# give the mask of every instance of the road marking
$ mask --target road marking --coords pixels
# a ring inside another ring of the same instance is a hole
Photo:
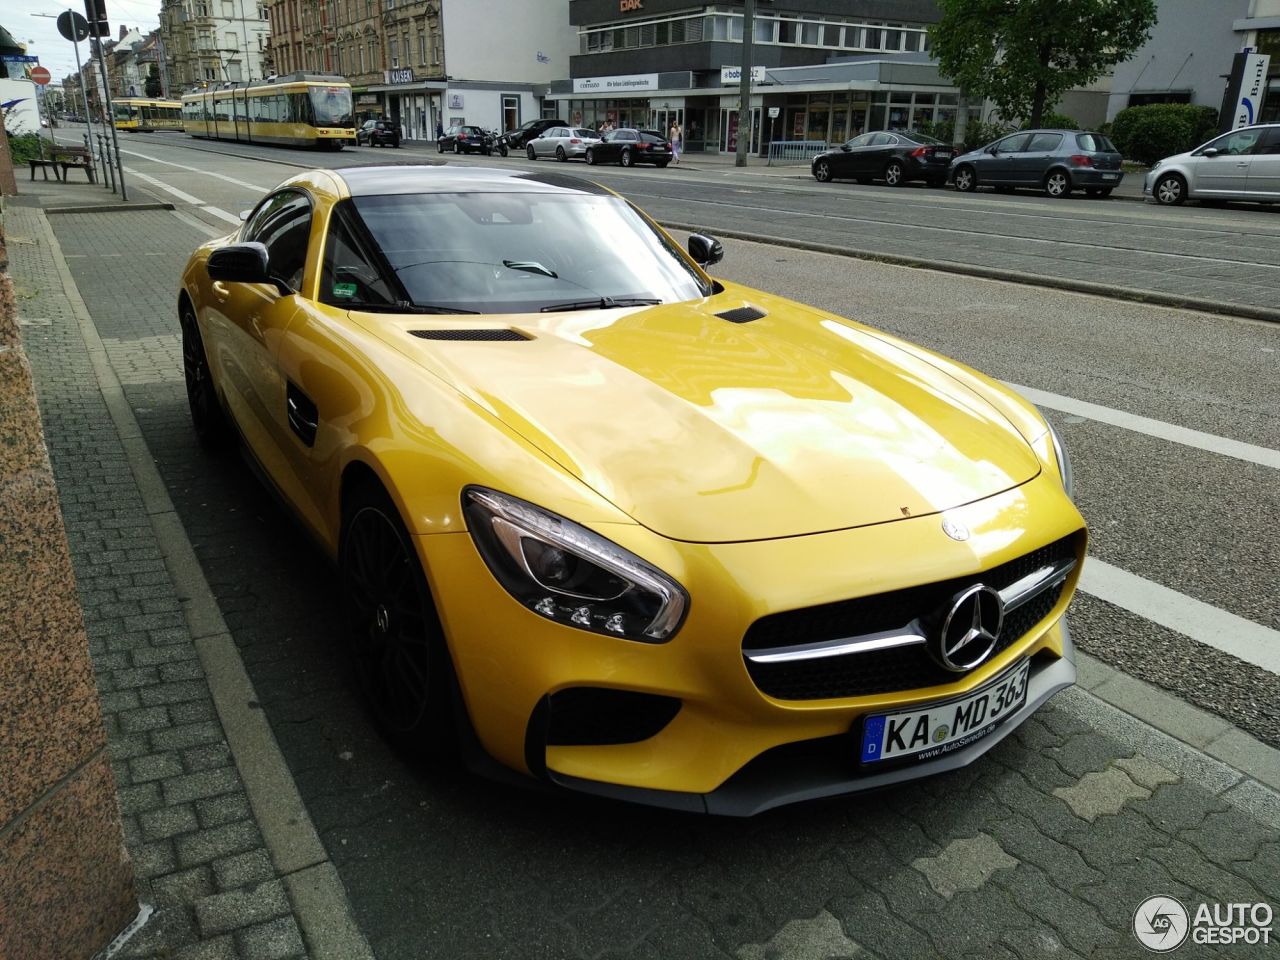
[[[125,167],[124,170],[131,176],[165,191],[173,195],[184,202],[200,207],[204,201],[168,184],[142,173],[131,167]]]
[[[235,225],[239,226],[242,221],[240,217],[215,206],[206,204],[200,208],[210,214]]]
[[[222,174],[195,167],[161,159],[156,157],[131,150],[121,149],[121,153],[151,161],[157,163],[200,174],[204,176],[217,179],[264,193],[272,188],[268,186],[262,186]],[[239,159],[251,160],[251,158],[244,157]]]
[[[1194,448],[1280,470],[1280,451],[1178,426],[1172,424],[1006,381],[1006,385],[1037,405],[1100,422]]]
[[[1236,615],[1091,557],[1084,565],[1079,584],[1082,591],[1146,619],[1275,674],[1280,674],[1280,632]]]

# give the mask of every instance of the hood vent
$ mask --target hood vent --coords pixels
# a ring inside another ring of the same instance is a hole
[[[767,316],[766,312],[756,307],[747,305],[716,314],[719,317],[733,323],[741,324],[760,319]]]
[[[416,337],[429,340],[452,341],[483,341],[487,342],[506,341],[523,341],[532,339],[517,330],[506,328],[492,328],[462,329],[442,328],[435,329],[412,330],[408,332]]]

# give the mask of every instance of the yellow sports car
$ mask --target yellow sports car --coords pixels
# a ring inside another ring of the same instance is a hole
[[[194,428],[210,448],[236,439],[337,561],[354,671],[378,725],[391,737],[419,748],[457,743],[474,770],[683,810],[743,815],[797,800],[873,788],[955,768],[977,759],[1076,675],[1064,617],[1086,552],[1086,528],[1070,497],[1070,466],[1052,429],[1032,406],[994,381],[933,353],[838,316],[708,276],[722,245],[698,234],[683,248],[627,200],[579,178],[488,169],[401,165],[311,171],[288,180],[264,198],[237,232],[195,251],[177,297]]]

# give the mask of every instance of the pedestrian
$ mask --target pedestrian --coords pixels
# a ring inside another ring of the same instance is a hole
[[[682,130],[679,122],[673,121],[669,131],[669,139],[673,156],[674,163],[679,166],[680,160],[680,154],[682,146]]]
[[[436,129],[436,136],[437,140],[442,139],[444,135],[444,130],[441,118],[437,118]]]

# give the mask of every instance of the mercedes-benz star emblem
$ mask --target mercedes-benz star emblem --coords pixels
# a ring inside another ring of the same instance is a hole
[[[983,584],[976,584],[964,590],[953,598],[950,608],[937,633],[930,638],[929,649],[932,656],[945,669],[958,673],[967,672],[987,660],[995,647],[1003,623],[1004,603],[997,591]]]
[[[956,520],[948,518],[944,518],[942,522],[942,529],[945,534],[954,540],[959,541],[964,541],[969,538],[970,532],[966,525]]]

